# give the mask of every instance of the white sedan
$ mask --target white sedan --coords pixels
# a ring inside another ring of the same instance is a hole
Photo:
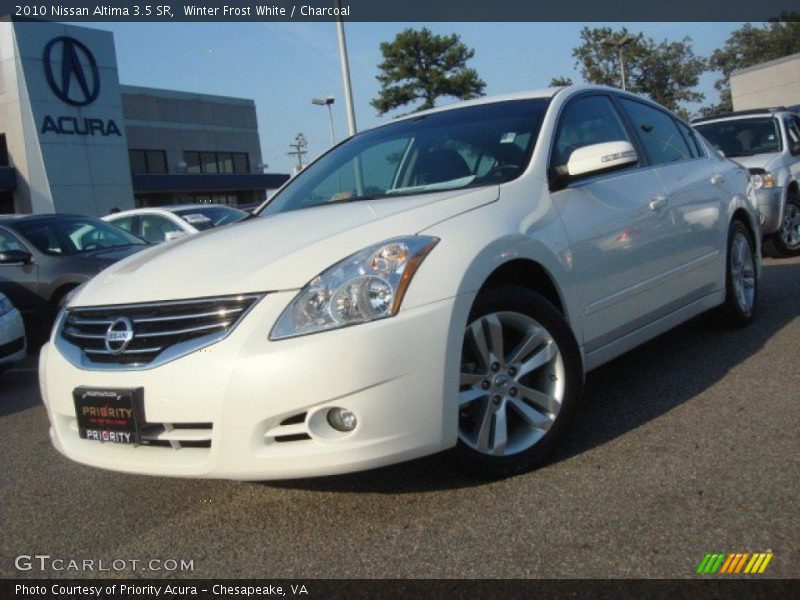
[[[501,477],[540,465],[564,435],[582,397],[585,373],[711,308],[734,327],[749,324],[756,310],[760,269],[759,222],[746,171],[714,151],[678,117],[648,100],[608,87],[574,86],[477,100],[411,115],[354,136],[317,160],[284,186],[253,219],[175,244],[164,244],[117,263],[91,280],[71,297],[40,357],[40,382],[55,447],[72,460],[106,469],[168,476],[265,479],[306,477],[368,469],[449,449],[473,473]]]
[[[122,228],[152,243],[162,243],[209,229],[238,222],[250,216],[247,212],[234,207],[223,205],[188,205],[165,206],[156,208],[142,208],[119,212],[105,216],[104,220]]]
[[[13,305],[4,294],[0,293],[0,373],[25,358],[27,346],[23,321],[20,313]]]

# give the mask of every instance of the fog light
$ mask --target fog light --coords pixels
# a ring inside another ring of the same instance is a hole
[[[357,419],[354,413],[346,409],[336,407],[329,410],[327,414],[328,423],[335,429],[342,432],[348,432],[354,430],[357,425]]]

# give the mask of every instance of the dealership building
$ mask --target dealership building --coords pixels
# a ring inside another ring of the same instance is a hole
[[[734,110],[743,110],[783,106],[792,107],[796,110],[800,110],[800,53],[798,53],[735,71],[731,74],[730,81],[732,100]]]
[[[222,203],[236,205],[258,202],[288,179],[288,175],[264,173],[254,101],[245,99],[123,85],[119,83],[113,33],[105,31],[55,23],[16,23],[0,22],[0,214],[62,212],[103,215],[112,210],[180,203]]]

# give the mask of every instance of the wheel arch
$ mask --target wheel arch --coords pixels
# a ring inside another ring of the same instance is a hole
[[[568,319],[563,296],[552,275],[540,262],[527,258],[515,258],[500,265],[491,272],[482,285],[478,293],[490,288],[504,284],[519,285],[540,294],[547,300],[563,315]]]

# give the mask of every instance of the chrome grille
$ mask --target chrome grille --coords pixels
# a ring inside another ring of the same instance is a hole
[[[262,296],[261,293],[220,297],[111,306],[69,308],[62,318],[58,338],[59,346],[71,362],[86,368],[144,368],[169,361],[223,339]],[[109,332],[123,328],[125,334],[133,333],[129,339],[109,341]]]

